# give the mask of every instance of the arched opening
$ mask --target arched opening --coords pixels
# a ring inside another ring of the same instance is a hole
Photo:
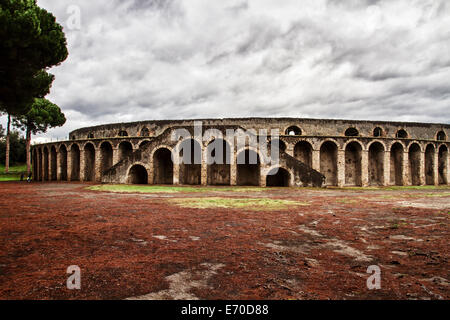
[[[70,151],[71,155],[71,180],[74,181],[79,181],[80,179],[80,150],[77,144],[73,144]]]
[[[150,136],[150,130],[147,128],[145,127],[141,129],[140,136],[142,137],[146,137]]]
[[[208,185],[230,185],[231,179],[230,169],[231,157],[231,149],[229,145],[225,140],[221,139],[215,139],[208,145],[207,150],[207,181]]]
[[[153,156],[153,165],[154,171],[153,184],[173,184],[173,163],[172,158],[171,151],[165,148],[161,148],[156,151]]]
[[[95,150],[94,146],[90,143],[89,143],[85,145],[84,150],[84,162],[85,166],[84,171],[84,180],[87,181],[95,181]]]
[[[272,146],[275,146],[278,142],[278,147],[279,153],[283,153],[286,152],[287,147],[284,141],[283,141],[279,139],[274,139],[270,141],[269,140],[268,147],[268,151],[271,151]]]
[[[396,143],[391,147],[390,158],[390,180],[391,184],[399,186],[403,185],[403,161],[404,149],[401,143]]]
[[[121,130],[123,131],[119,131],[118,136],[121,137],[127,137],[128,135],[127,131]]]
[[[373,132],[373,136],[376,137],[382,137],[383,135],[383,131],[381,127],[376,127]]]
[[[55,181],[57,180],[57,156],[56,147],[54,146],[51,147],[50,158],[50,166],[51,170],[50,175],[50,180]]]
[[[320,150],[320,170],[322,174],[326,177],[325,185],[333,186],[337,186],[337,145],[330,141],[326,141],[328,142],[323,143]]]
[[[89,133],[87,137],[89,139],[93,139],[94,138],[94,134],[93,133]]]
[[[432,144],[428,144],[426,148],[425,155],[425,179],[426,185],[434,185],[435,183],[435,167],[434,162],[436,153],[435,152],[435,148]]]
[[[201,185],[201,167],[202,151],[200,143],[193,139],[187,139],[180,144],[180,153],[179,155],[182,162],[180,165],[180,173],[179,175],[181,184],[192,185]]]
[[[146,146],[150,144],[150,141],[148,140],[146,140],[142,142],[139,144],[139,149],[142,149],[146,147]]]
[[[369,185],[378,185],[380,186],[384,184],[384,164],[385,150],[383,144],[376,142],[371,144],[369,148]]]
[[[119,154],[119,158],[118,160],[119,162],[128,157],[133,153],[133,147],[131,143],[127,141],[124,141],[120,143],[118,149]]]
[[[275,168],[271,170],[270,170],[266,178],[266,185],[269,187],[289,187],[290,183],[290,175],[288,171],[286,169],[282,168]]]
[[[410,146],[409,151],[409,159],[410,173],[411,181],[412,185],[420,185],[420,152],[421,154],[420,146],[415,143]]]
[[[43,160],[44,170],[44,175],[43,179],[44,181],[48,181],[49,179],[49,152],[47,148],[48,147],[44,147],[44,157],[43,155],[44,161]]]
[[[242,186],[260,186],[260,161],[259,156],[256,152],[252,150],[247,149],[240,152],[237,157],[237,185]]]
[[[42,181],[43,177],[42,176],[43,158],[42,149],[39,149],[38,152],[38,166],[37,179],[38,181]]]
[[[312,148],[311,144],[305,141],[300,141],[295,145],[294,150],[294,157],[306,165],[310,167],[312,167]]]
[[[103,174],[113,166],[113,149],[112,145],[108,142],[103,142],[100,147],[100,160],[101,166],[100,171],[101,169],[101,174]]]
[[[439,175],[439,184],[443,184],[444,185],[448,184],[448,179],[447,181],[448,173],[448,148],[444,145],[442,145],[439,149],[438,157],[439,169],[438,167]]]
[[[59,162],[60,168],[60,175],[61,173],[60,180],[62,181],[66,181],[68,180],[67,169],[67,159],[68,155],[66,146],[65,145],[61,145],[59,152],[60,158]]]
[[[446,141],[447,139],[446,135],[444,131],[439,131],[437,134],[437,140],[440,141]]]
[[[350,137],[352,137],[359,136],[359,132],[356,128],[352,127],[350,128],[348,128],[345,132],[345,136]]]
[[[361,171],[361,158],[362,148],[360,144],[356,142],[352,142],[347,145],[345,151],[345,184],[351,186],[362,186]]]
[[[148,173],[145,167],[141,165],[135,165],[130,168],[128,176],[128,183],[133,184],[148,184]]]
[[[290,126],[292,127],[287,128],[285,132],[285,135],[298,136],[302,135],[302,131],[299,127],[295,126]]]
[[[396,138],[403,139],[409,138],[408,137],[408,133],[403,129],[399,129],[401,130],[398,130],[396,134]]]

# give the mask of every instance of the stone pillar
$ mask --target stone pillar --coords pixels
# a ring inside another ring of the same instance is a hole
[[[404,152],[403,157],[403,166],[402,175],[403,185],[406,186],[412,185],[411,174],[411,170],[409,160],[409,152]]]
[[[176,185],[180,185],[179,174],[180,169],[180,165],[176,163],[174,163],[173,166],[173,184]]]
[[[289,155],[293,157],[294,157],[294,146],[291,144],[287,144],[286,149],[285,153],[286,152]]]
[[[101,182],[102,178],[101,166],[102,158],[100,149],[96,150],[95,151],[95,169],[94,167],[95,175],[95,182]]]
[[[266,179],[268,172],[269,172],[269,168],[266,166],[262,164],[260,164],[260,179],[259,186],[261,187],[265,187],[267,186]]]
[[[51,148],[48,153],[48,161],[47,165],[48,169],[47,167],[48,173],[48,181],[52,181],[52,169],[51,171],[52,163],[52,157],[51,153],[52,155]]]
[[[337,183],[338,187],[343,187],[345,184],[345,150],[340,150],[340,148],[337,152]]]
[[[424,152],[420,152],[419,170],[419,182],[420,186],[424,186],[426,184],[426,180],[425,163],[425,154]]]
[[[62,173],[62,167],[61,162],[62,158],[59,150],[57,148],[56,153],[56,179],[57,181],[61,181]]]
[[[117,147],[118,148],[113,148],[113,162],[112,164],[113,166],[119,162],[119,148]]]
[[[437,149],[433,156],[433,171],[434,179],[433,184],[437,186],[438,184],[439,186],[439,149]]]
[[[389,151],[385,151],[384,156],[384,162],[383,175],[384,173],[383,182],[383,186],[389,186],[390,184],[390,178],[391,156]]]
[[[320,172],[320,150],[312,150],[312,169],[316,170],[316,171]]]
[[[72,153],[70,149],[68,149],[67,154],[67,180],[70,181],[72,180]]]
[[[80,171],[79,178],[80,176],[80,181],[85,181],[85,151],[84,149],[80,149]]]
[[[367,150],[362,150],[361,153],[361,179],[362,187],[367,187],[369,184],[369,155]]]
[[[207,149],[205,148],[203,148],[202,156],[201,171],[201,184],[202,186],[206,186],[207,184],[207,167],[208,169],[207,162]]]

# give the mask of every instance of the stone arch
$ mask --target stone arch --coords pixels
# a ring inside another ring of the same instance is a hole
[[[147,127],[143,127],[140,132],[140,136],[142,137],[146,137],[150,136],[150,131]]]
[[[354,137],[359,136],[359,130],[355,127],[349,127],[345,132],[345,136],[350,137]]]
[[[425,181],[426,185],[434,185],[435,183],[435,159],[436,153],[435,148],[433,144],[428,144],[425,149]]]
[[[44,181],[48,181],[49,179],[49,152],[47,147],[44,147],[43,152],[43,162],[44,170],[43,179]]]
[[[84,147],[84,181],[95,181],[95,148],[93,144],[91,143],[86,143]]]
[[[147,145],[151,143],[151,141],[149,140],[143,140],[145,141],[141,141],[139,144],[139,147],[137,148],[141,149],[145,147]]]
[[[439,165],[438,169],[439,175],[439,184],[445,185],[448,184],[448,148],[446,145],[442,145],[439,147],[438,156],[438,161]]]
[[[297,126],[289,126],[285,131],[285,135],[297,136],[301,136],[302,134],[302,130]]]
[[[201,144],[196,139],[190,138],[183,141],[179,145],[179,158],[180,162],[179,171],[179,178],[181,184],[192,185],[201,185],[201,169],[202,149]]]
[[[299,141],[294,147],[294,157],[298,160],[302,162],[306,165],[310,167],[312,167],[312,154],[313,148],[311,144],[309,142],[305,141]]]
[[[260,155],[254,150],[248,148],[243,150],[237,154],[237,185],[242,186],[259,186],[260,184],[261,169],[260,166]]]
[[[209,143],[206,149],[207,169],[207,185],[230,185],[231,181],[231,148],[228,142],[223,139],[215,139]]]
[[[446,141],[447,139],[446,133],[442,130],[438,132],[436,136],[436,140],[441,141]]]
[[[55,146],[51,146],[50,151],[50,171],[49,180],[54,181],[58,180],[57,179],[57,153],[56,148]]]
[[[384,172],[385,150],[385,146],[380,142],[376,141],[371,143],[368,150],[369,172],[369,185],[375,185],[382,186],[384,183]]]
[[[94,133],[90,133],[87,135],[87,139],[94,139],[95,136]]]
[[[287,169],[280,167],[275,167],[277,168],[272,168],[268,173],[266,177],[266,186],[271,187],[289,187],[290,185],[291,175]]]
[[[124,130],[122,130],[118,132],[118,136],[121,137],[128,137],[128,132]]]
[[[382,137],[384,135],[384,131],[381,127],[377,127],[375,128],[374,128],[373,132],[373,136],[376,137]]]
[[[326,180],[324,185],[337,186],[337,159],[338,147],[336,143],[332,141],[328,140],[321,144],[320,151],[320,169],[321,173],[325,176]]]
[[[61,144],[59,148],[59,156],[60,176],[60,180],[63,181],[67,181],[68,179],[68,165],[67,167],[68,159],[68,154],[67,147],[63,144]]]
[[[345,148],[345,184],[352,186],[362,186],[362,168],[361,164],[362,154],[362,147],[360,143],[356,141],[354,141],[347,144]]]
[[[119,162],[128,157],[133,153],[133,145],[128,141],[122,141],[118,146],[118,150],[119,154],[118,159]]]
[[[130,167],[130,168],[127,175],[129,184],[148,184],[148,172],[146,168],[141,164],[135,164]]]
[[[101,143],[100,148],[100,171],[102,175],[113,166],[113,149],[112,145],[109,141],[105,141]]]
[[[412,185],[420,185],[420,159],[421,149],[419,144],[418,143],[414,143],[410,145],[409,150],[409,165],[411,181]]]
[[[73,143],[70,150],[71,164],[71,181],[80,181],[80,148],[77,143]]]
[[[172,158],[172,152],[168,148],[163,147],[156,149],[153,153],[152,157],[153,161],[153,184],[173,184],[173,167],[174,169]]]
[[[405,148],[402,143],[396,142],[391,146],[390,155],[390,180],[391,184],[395,185],[400,186],[404,184],[403,177],[403,166],[404,152]]]
[[[396,134],[396,138],[401,139],[406,139],[408,138],[408,134],[406,130],[402,129],[398,130]]]

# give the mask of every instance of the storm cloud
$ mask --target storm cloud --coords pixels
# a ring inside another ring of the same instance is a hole
[[[220,1],[202,0],[83,0],[71,1],[38,0],[38,4],[52,12],[64,27],[68,41],[70,56],[62,65],[52,69],[56,79],[49,98],[60,106],[69,120],[64,127],[49,131],[47,137],[67,137],[68,132],[79,127],[107,123],[151,119],[167,119],[221,117],[278,116],[434,122],[448,123],[450,119],[450,6],[447,0],[311,1],[289,0],[225,0]],[[80,12],[80,28],[73,28],[73,4]]]

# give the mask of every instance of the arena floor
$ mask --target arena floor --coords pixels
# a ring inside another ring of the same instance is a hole
[[[0,286],[0,299],[310,299],[450,299],[449,238],[450,188],[344,189],[177,188],[165,187],[149,189],[144,194],[139,188],[125,194],[121,188],[111,189],[116,192],[92,190],[92,184],[46,183],[0,183]],[[66,288],[67,266],[76,265],[81,268],[81,290],[70,290]],[[369,290],[366,285],[367,269],[371,264],[381,267],[381,290]]]

